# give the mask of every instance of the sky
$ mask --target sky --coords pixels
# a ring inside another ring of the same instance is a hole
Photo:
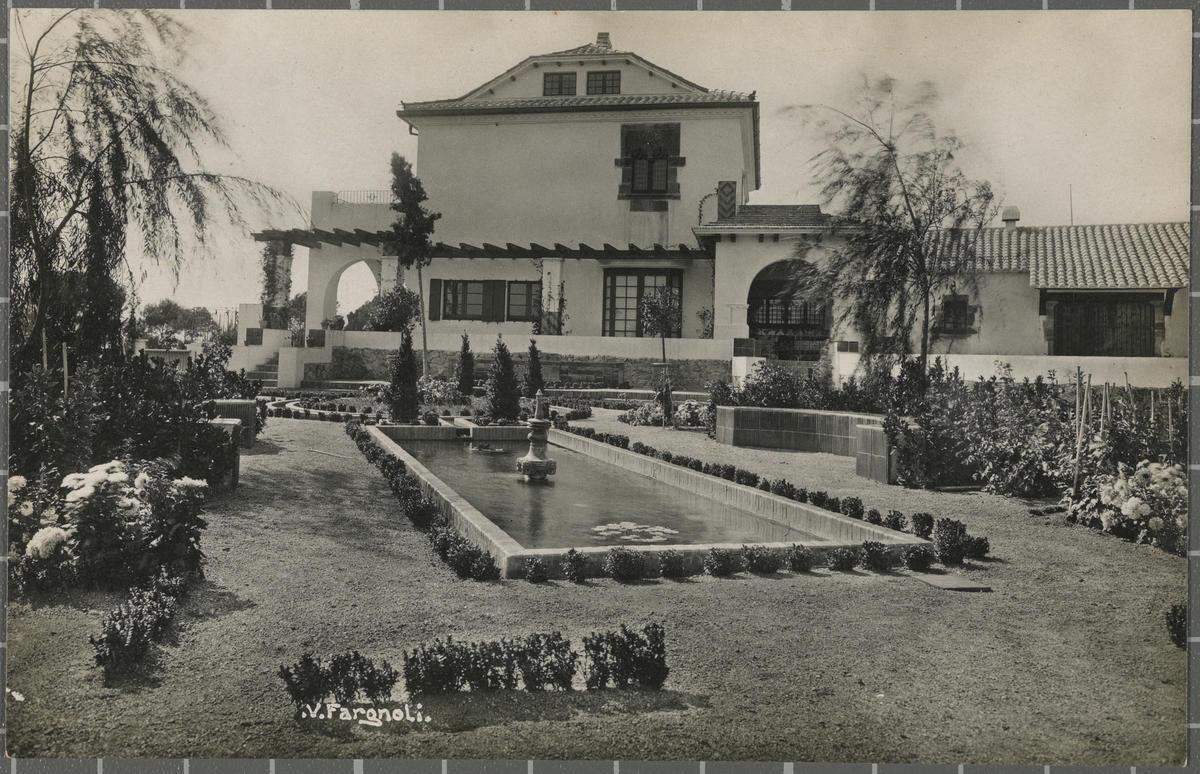
[[[1076,224],[1185,220],[1188,216],[1191,21],[1186,11],[793,13],[521,12],[188,11],[181,14],[194,31],[193,44],[179,71],[222,115],[231,152],[213,151],[210,167],[256,179],[285,191],[306,209],[313,190],[386,189],[393,150],[420,164],[415,139],[395,114],[400,102],[460,96],[532,54],[552,52],[594,41],[598,31],[609,31],[615,49],[632,52],[706,87],[756,92],[761,105],[762,187],[750,196],[752,203],[816,203],[808,160],[821,148],[790,107],[814,103],[848,108],[862,76],[890,75],[904,84],[932,80],[943,97],[936,117],[939,130],[955,132],[968,146],[958,159],[969,177],[989,180],[1007,204],[1020,206],[1023,226],[1065,224]],[[258,301],[259,246],[243,231],[224,228],[207,256],[197,255],[177,277],[147,259],[139,296],[144,304],[169,296],[188,306],[229,307]],[[339,311],[346,313],[375,293],[369,273],[361,265],[343,277]],[[305,225],[301,213],[279,213],[252,223],[252,228]],[[304,289],[306,250],[297,247],[292,290]],[[24,10],[26,29],[39,29],[54,13]],[[20,82],[19,41],[14,42],[13,79]]]

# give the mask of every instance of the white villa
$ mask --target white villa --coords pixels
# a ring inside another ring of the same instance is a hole
[[[798,297],[787,282],[789,262],[804,260],[819,266],[835,240],[828,215],[812,204],[749,204],[749,194],[760,187],[759,106],[755,94],[704,88],[631,52],[615,50],[605,32],[593,44],[528,58],[458,98],[403,104],[397,115],[418,138],[418,173],[429,195],[428,208],[443,213],[435,228],[436,258],[423,272],[433,364],[448,375],[463,332],[471,335],[473,350],[485,356],[500,333],[519,356],[534,330],[548,380],[639,387],[657,384],[660,341],[643,337],[636,310],[646,291],[664,285],[680,289],[683,309],[678,334],[666,346],[677,388],[695,388],[715,379],[741,375],[762,357],[828,366],[837,379],[855,372],[860,340],[854,329],[834,325],[837,300]],[[1016,375],[1074,371],[1077,364],[1103,380],[1162,386],[1187,374],[1187,307],[1188,225],[1184,223],[1023,227],[1016,207],[1008,207],[1001,226],[987,230],[977,256],[983,273],[977,292],[947,294],[937,305],[935,351],[969,376],[993,373],[996,359],[1012,364]],[[310,228],[263,231],[255,239],[309,249],[305,342],[291,340],[288,331],[264,328],[262,304],[241,305],[234,364],[287,388],[385,377],[384,356],[399,345],[399,333],[323,329],[323,322],[335,316],[338,281],[346,268],[365,261],[383,291],[417,279],[403,274],[385,248],[391,221],[390,192],[313,192]]]

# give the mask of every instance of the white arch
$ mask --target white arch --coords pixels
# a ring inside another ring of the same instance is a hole
[[[305,327],[309,330],[320,329],[323,320],[332,318],[336,314],[338,286],[342,275],[347,269],[361,262],[365,262],[375,277],[378,291],[382,286],[382,259],[378,248],[367,246],[340,246],[324,245],[319,249],[310,250],[305,319]]]

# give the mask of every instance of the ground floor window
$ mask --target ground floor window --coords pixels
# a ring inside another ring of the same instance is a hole
[[[455,320],[483,319],[484,287],[483,281],[469,281],[445,280],[443,284],[442,315],[444,319]]]
[[[541,290],[541,281],[510,281],[507,286],[507,320],[512,321],[532,321],[537,319],[539,315]]]
[[[1155,309],[1152,302],[1162,297],[1136,294],[1098,294],[1065,295],[1054,299],[1053,315],[1054,319],[1053,355],[1081,356],[1144,357],[1155,356]]]
[[[605,271],[602,336],[640,337],[644,335],[640,311],[643,298],[649,293],[660,287],[671,287],[679,294],[682,303],[682,272],[678,270],[634,269],[610,269]],[[681,337],[682,325],[682,312],[672,337]]]

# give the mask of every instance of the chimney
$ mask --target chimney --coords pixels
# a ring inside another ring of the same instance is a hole
[[[611,46],[610,33],[606,32],[601,32],[597,33],[596,46],[603,49],[611,50]]]
[[[1015,229],[1021,217],[1019,208],[1015,206],[1007,206],[1002,210],[1001,218],[1005,225],[1005,229]]]
[[[737,207],[737,183],[734,181],[720,181],[717,186],[717,219],[722,221],[731,219],[736,215]]]

